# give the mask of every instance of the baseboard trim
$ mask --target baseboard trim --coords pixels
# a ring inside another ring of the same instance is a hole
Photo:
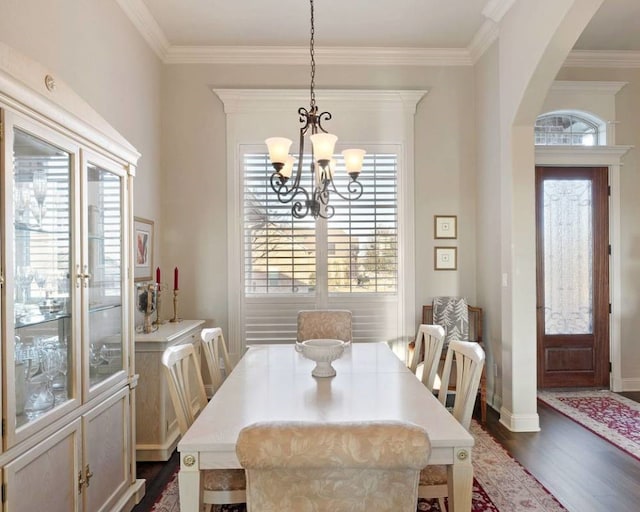
[[[540,431],[539,417],[538,414],[525,414],[517,415],[503,407],[500,408],[500,423],[513,432],[536,432]]]

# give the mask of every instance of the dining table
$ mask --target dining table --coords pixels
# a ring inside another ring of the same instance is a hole
[[[256,422],[273,421],[301,421],[331,423],[389,420],[407,422],[421,426],[427,431],[431,445],[429,464],[447,465],[449,510],[455,512],[470,512],[473,476],[471,453],[474,440],[470,434],[390,349],[385,342],[349,343],[341,357],[332,363],[337,373],[332,377],[314,377],[310,375],[316,363],[307,359],[292,344],[264,344],[250,347],[179,442],[178,449],[180,457],[179,492],[181,512],[200,512],[202,499],[201,470],[241,468],[235,450],[239,432],[245,427]]]

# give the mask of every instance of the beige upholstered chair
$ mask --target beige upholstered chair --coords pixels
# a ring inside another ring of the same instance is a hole
[[[384,421],[368,423],[323,424],[298,422],[258,423],[247,427],[240,432],[236,448],[237,456],[247,475],[247,512],[415,512],[417,507],[417,491],[420,469],[427,464],[430,453],[430,443],[426,431],[416,425]]]
[[[194,410],[199,410],[206,405],[206,394],[194,348],[190,343],[167,348],[162,357],[162,363],[172,402],[175,410],[180,431],[183,435],[195,420]],[[203,490],[203,502],[209,504],[243,503],[246,498],[245,488],[246,484],[243,470],[207,470],[202,472]],[[196,409],[194,403],[200,404]]]
[[[214,394],[232,370],[234,366],[229,355],[228,351],[221,328],[206,328],[201,331],[201,338],[203,342],[203,349],[213,388]],[[224,363],[225,374],[223,375],[220,367],[221,356]]]
[[[447,397],[452,366],[455,357],[456,371],[456,387],[455,398],[452,412],[455,418],[469,431],[469,428],[481,375],[484,366],[485,356],[484,352],[478,343],[457,341],[455,340],[450,342],[445,360],[441,386],[439,392],[438,398],[445,406]],[[441,510],[445,510],[444,505],[444,498],[448,496],[447,479],[447,466],[431,465],[424,468],[420,474],[420,483],[418,493],[418,497],[430,499],[438,498]]]
[[[438,367],[441,357],[445,335],[443,326],[421,324],[418,329],[415,340],[414,350],[412,354],[412,359],[409,368],[423,383],[431,391],[433,391]]]
[[[338,339],[347,342],[352,342],[352,313],[347,310],[303,310],[298,312],[297,321],[297,341],[300,342],[310,339]]]

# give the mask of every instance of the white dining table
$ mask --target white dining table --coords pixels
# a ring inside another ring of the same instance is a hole
[[[202,498],[200,471],[208,469],[241,468],[235,450],[239,431],[246,426],[258,421],[302,421],[331,423],[382,420],[393,420],[413,423],[424,427],[428,433],[432,449],[429,464],[448,465],[449,511],[470,512],[473,474],[471,455],[474,439],[434,396],[406,367],[385,343],[355,343],[347,347],[342,357],[332,363],[338,375],[330,378],[317,378],[310,374],[316,363],[306,359],[291,345],[259,345],[251,346],[177,445],[180,455],[179,490],[181,512],[199,512]]]

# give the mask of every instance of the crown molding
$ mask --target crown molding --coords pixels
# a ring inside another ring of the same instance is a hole
[[[640,52],[636,51],[602,51],[580,50],[573,50],[565,60],[564,67],[578,67],[601,68],[640,68]]]
[[[394,48],[365,47],[359,48],[334,47],[315,47],[315,57],[321,65],[382,65],[405,66],[468,66],[472,64],[470,52],[466,49]],[[164,62],[168,64],[254,64],[277,65],[307,65],[309,61],[309,49],[305,47],[261,46],[170,46],[165,54]]]
[[[496,39],[498,38],[499,32],[498,24],[487,18],[483,23],[473,38],[467,49],[469,51],[472,63],[475,64]]]
[[[142,0],[116,0],[127,16],[150,46],[160,59],[164,61],[168,50],[171,46],[168,39],[147,7]]]
[[[621,165],[620,159],[630,150],[635,146],[621,145],[618,146],[536,146],[535,149],[535,164],[540,165]]]
[[[499,23],[506,13],[511,7],[515,2],[515,0],[489,0],[482,11],[483,15],[496,23]]]

